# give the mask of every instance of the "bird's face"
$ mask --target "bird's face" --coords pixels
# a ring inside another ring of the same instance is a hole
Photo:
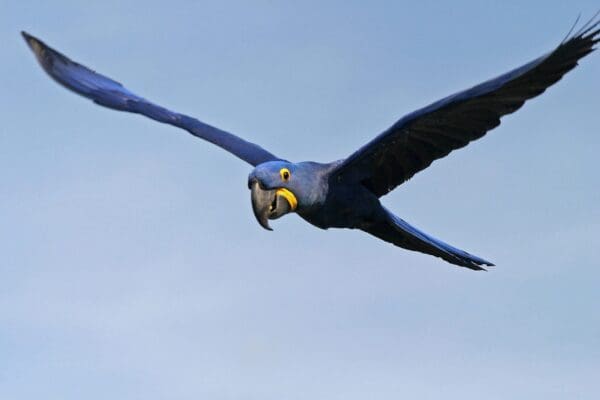
[[[248,180],[248,186],[251,191],[251,198],[254,214],[257,220],[262,227],[268,230],[272,230],[268,222],[269,219],[276,219],[288,213],[296,211],[302,199],[302,180],[300,174],[297,177],[298,168],[295,164],[283,161],[272,161],[258,165],[250,174]]]

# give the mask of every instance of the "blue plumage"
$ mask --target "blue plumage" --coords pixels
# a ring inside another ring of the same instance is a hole
[[[254,166],[267,161],[278,160],[279,158],[255,144],[246,141],[232,134],[206,124],[194,118],[174,112],[154,104],[134,94],[117,82],[69,59],[65,56],[29,34],[22,32],[24,38],[36,56],[40,64],[49,75],[60,84],[69,89],[92,100],[97,104],[113,109],[141,114],[157,121],[173,125],[186,130],[193,135],[217,145],[221,147]]]
[[[517,110],[529,99],[539,95],[577,65],[578,60],[593,51],[595,45],[600,39],[599,21],[595,17],[576,33],[566,39],[553,51],[503,75],[448,97],[407,115],[386,131],[345,159],[329,163],[304,162],[293,163],[276,156],[259,146],[188,116],[174,112],[153,103],[131,92],[119,83],[71,60],[34,37],[23,32],[23,36],[45,71],[61,85],[108,108],[136,113],[183,129],[226,150],[255,167],[248,179],[254,213],[262,227],[270,229],[268,221],[294,211],[308,222],[322,229],[333,228],[360,229],[397,246],[437,256],[453,264],[476,270],[493,264],[427,235],[393,214],[381,205],[379,198],[440,158],[478,138],[500,124],[501,117]]]

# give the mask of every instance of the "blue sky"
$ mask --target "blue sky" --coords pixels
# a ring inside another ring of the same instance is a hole
[[[58,87],[41,72],[18,34],[23,28],[77,60],[120,81],[136,93],[240,135],[288,159],[326,161],[343,158],[411,110],[504,72],[550,50],[563,38],[578,13],[591,17],[599,5],[593,1],[485,2],[321,2],[125,2],[110,0],[90,4],[77,1],[0,2],[0,33],[3,55],[0,65],[0,278],[0,399],[329,399],[595,399],[600,393],[597,375],[600,365],[600,187],[598,179],[600,58],[595,52],[561,82],[511,116],[488,136],[440,161],[383,199],[385,205],[426,232],[498,264],[490,273],[473,273],[431,257],[395,248],[357,231],[320,231],[293,215],[274,222],[275,233],[262,230],[253,218],[246,181],[250,167],[225,152],[173,128],[136,116],[103,109]]]

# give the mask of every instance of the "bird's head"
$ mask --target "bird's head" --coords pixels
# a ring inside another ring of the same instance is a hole
[[[261,226],[268,230],[272,230],[268,223],[268,219],[277,219],[284,215],[302,208],[310,199],[306,196],[309,191],[305,186],[309,184],[304,169],[301,164],[296,164],[285,161],[271,161],[259,165],[251,172],[248,178],[248,186],[251,191],[251,198],[254,215]]]

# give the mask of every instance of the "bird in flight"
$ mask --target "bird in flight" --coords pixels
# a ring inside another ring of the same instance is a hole
[[[481,137],[500,124],[500,118],[517,110],[528,100],[539,95],[577,65],[579,60],[594,50],[594,45],[600,41],[600,21],[596,15],[576,33],[570,33],[553,51],[502,75],[442,99],[404,116],[385,131],[344,159],[326,163],[309,161],[291,162],[239,137],[204,123],[192,117],[169,110],[131,92],[121,84],[70,59],[29,34],[22,32],[23,37],[48,75],[61,85],[108,108],[140,114],[160,122],[184,129],[193,135],[221,147],[254,167],[247,178],[254,215],[263,228],[270,230],[269,221],[293,212],[320,229],[336,228],[359,229],[399,247],[436,256],[450,263],[474,270],[481,270],[493,264],[426,234],[392,213],[380,203],[380,198],[437,160]]]

